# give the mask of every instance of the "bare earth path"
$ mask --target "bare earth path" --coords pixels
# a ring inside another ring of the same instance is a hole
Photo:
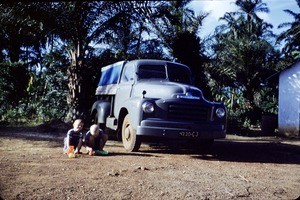
[[[59,134],[43,133],[15,130],[0,130],[0,199],[135,199],[163,199],[167,200],[174,199],[297,199],[300,195],[300,140],[290,140],[274,137],[243,137],[228,135],[226,139],[216,141],[210,154],[200,154],[189,149],[184,144],[175,144],[169,146],[159,145],[143,144],[140,152],[134,153],[125,152],[120,142],[114,141],[109,141],[106,148],[111,154],[105,157],[94,157],[86,155],[81,155],[77,158],[71,159],[62,154],[62,140],[64,133]]]

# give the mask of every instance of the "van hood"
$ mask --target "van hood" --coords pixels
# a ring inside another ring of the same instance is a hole
[[[146,94],[143,96],[146,98],[152,98],[159,99],[157,98],[166,99],[178,98],[187,99],[203,99],[203,95],[201,90],[193,86],[175,82],[164,81],[160,80],[161,81],[150,81],[138,82],[134,87],[132,92],[132,96],[137,97],[142,97],[145,90]]]

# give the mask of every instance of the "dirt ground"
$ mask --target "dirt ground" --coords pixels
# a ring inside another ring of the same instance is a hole
[[[226,139],[218,140],[214,143],[212,151],[207,154],[202,154],[189,149],[187,145],[178,143],[162,144],[143,144],[139,152],[135,153],[127,153],[119,141],[109,140],[105,148],[110,152],[109,156],[90,156],[82,154],[77,158],[70,159],[62,153],[64,132],[37,132],[30,129],[0,129],[0,199],[125,199],[143,200],[154,199],[238,199],[297,199],[300,195],[300,140],[289,140],[277,137],[244,137],[228,134]]]

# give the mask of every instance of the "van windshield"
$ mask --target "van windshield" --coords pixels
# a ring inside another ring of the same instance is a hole
[[[177,82],[185,84],[191,84],[191,74],[189,69],[183,66],[171,63],[168,63],[167,68],[168,75],[168,79],[172,82]]]
[[[166,70],[164,65],[140,65],[139,68],[138,75],[139,79],[166,79]]]
[[[167,66],[163,65],[140,65],[139,67],[138,74],[138,78],[139,80],[144,79],[168,79],[169,81],[182,83],[187,84],[191,84],[191,80],[190,77],[191,75],[189,69],[180,65],[177,65],[172,63],[168,63]]]

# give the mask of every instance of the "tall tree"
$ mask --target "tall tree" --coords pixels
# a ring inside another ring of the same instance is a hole
[[[156,5],[157,2],[153,1],[120,1],[120,2],[113,4],[111,8],[111,12],[116,14],[114,19],[110,20],[109,24],[110,28],[112,34],[107,34],[105,39],[107,44],[109,44],[111,50],[116,53],[117,58],[122,59],[145,58],[149,57],[161,57],[162,53],[160,46],[155,40],[151,39],[145,39],[143,36],[150,34],[151,30],[146,25],[148,16],[150,15],[146,13],[151,13],[151,8]]]
[[[94,51],[93,47],[100,45],[107,45],[112,49],[120,50],[128,55],[131,51],[136,52],[140,47],[141,35],[143,31],[143,26],[135,22],[140,20],[138,13],[142,11],[147,12],[148,4],[146,1],[140,3],[128,1],[119,1],[115,2],[109,1],[98,1],[93,2],[70,2],[50,3],[51,7],[48,14],[50,17],[42,22],[48,27],[51,36],[61,40],[70,60],[70,66],[68,66],[69,92],[68,96],[69,114],[69,118],[83,118],[88,116],[88,112],[90,105],[87,98],[90,86],[88,67],[88,59]],[[125,59],[126,55],[120,57]]]
[[[202,20],[208,15],[206,14],[195,15],[194,11],[187,7],[191,0],[181,0],[179,1],[166,1],[153,5],[152,12],[148,18],[151,27],[150,28],[153,32],[164,45],[166,49],[170,52],[171,56],[173,56],[173,44],[178,35],[187,32],[194,34],[198,34],[199,30],[202,25]]]
[[[164,46],[164,47],[170,54],[170,59],[174,59],[178,62],[184,63],[190,67],[195,79],[195,84],[202,89],[204,93],[208,96],[207,87],[207,79],[205,73],[204,65],[208,60],[204,53],[204,49],[203,44],[200,39],[198,35],[200,29],[202,25],[203,19],[208,15],[205,13],[197,15],[192,10],[187,7],[191,0],[181,0],[179,1],[169,1],[164,2],[153,8],[155,10],[149,18],[150,20],[150,26],[153,27],[154,34],[155,34]]]
[[[260,85],[273,69],[272,60],[275,59],[278,54],[271,43],[274,36],[271,30],[272,25],[265,22],[257,16],[256,12],[268,12],[268,9],[264,3],[260,0],[237,0],[236,4],[240,9],[236,12],[227,13],[220,19],[226,22],[224,25],[217,27],[215,34],[216,43],[212,46],[215,54],[210,73],[215,80],[219,81],[214,83],[221,88],[228,87],[235,88],[243,92],[243,96],[246,101],[246,110],[250,111],[256,108],[255,99],[255,95],[260,89]]]
[[[42,49],[46,42],[41,24],[36,20],[31,17],[32,12],[30,4],[22,2],[12,2],[10,3],[1,3],[0,6],[0,55],[1,77],[0,84],[1,96],[0,100],[2,105],[0,109],[2,118],[6,114],[11,115],[13,109],[17,110],[18,106],[23,102],[28,100],[29,96],[28,92],[26,91],[30,78],[31,71],[33,71],[38,66],[37,64],[42,58]]]
[[[45,46],[46,40],[45,34],[43,30],[42,24],[38,21],[32,18],[33,11],[31,5],[27,3],[20,2],[14,3],[4,3],[0,4],[0,25],[1,23],[0,40],[1,45],[0,47],[1,53],[3,58],[11,62],[20,62],[27,63],[32,66],[36,64],[41,58],[41,49]],[[5,54],[2,53],[5,52]]]
[[[48,66],[43,64],[43,53],[49,50],[54,52],[58,51],[63,52],[63,55],[69,59],[69,66],[67,66],[68,82],[68,96],[67,100],[69,109],[68,119],[83,118],[87,117],[90,106],[89,98],[91,91],[91,79],[94,79],[92,72],[92,61],[99,61],[94,56],[99,56],[99,52],[107,52],[108,48],[110,52],[117,55],[116,59],[122,59],[135,58],[145,56],[156,58],[162,56],[162,49],[157,41],[152,39],[144,40],[142,34],[149,31],[145,25],[147,14],[151,12],[151,6],[156,2],[140,1],[119,1],[115,2],[109,1],[94,1],[90,2],[48,2],[14,3],[0,4],[1,17],[0,22],[2,26],[0,33],[0,57],[4,60],[9,60],[13,62],[21,60],[32,63],[27,65],[29,70],[35,69],[31,66],[39,64],[43,67]],[[95,48],[102,49],[98,52]],[[110,60],[111,63],[116,60]]]
[[[293,10],[286,9],[285,12],[290,15],[294,18],[294,21],[290,22],[286,22],[279,25],[278,28],[287,28],[287,30],[283,31],[278,37],[277,41],[280,42],[285,41],[283,51],[286,55],[286,57],[291,59],[291,64],[296,61],[300,59],[300,12],[298,13],[291,11]],[[300,9],[300,0],[296,0],[298,6]]]

